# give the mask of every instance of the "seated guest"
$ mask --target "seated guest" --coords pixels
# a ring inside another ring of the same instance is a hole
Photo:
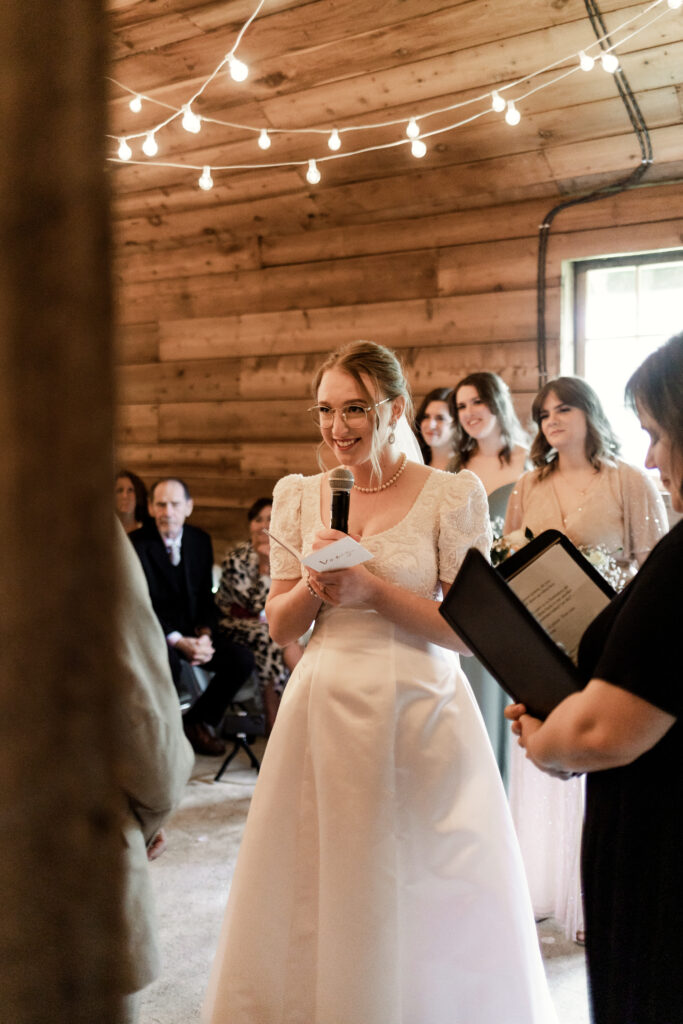
[[[116,474],[114,491],[115,499],[115,511],[127,534],[143,526],[150,520],[147,508],[147,490],[141,478],[130,471],[123,469]]]
[[[153,606],[166,637],[171,668],[175,685],[179,688],[183,660],[194,666],[201,666],[214,674],[206,689],[184,715],[185,732],[196,752],[215,757],[225,752],[225,745],[211,731],[220,723],[229,703],[254,668],[254,660],[250,650],[222,636],[214,636],[217,615],[212,592],[213,551],[209,534],[185,522],[192,511],[193,503],[187,486],[181,479],[167,478],[155,483],[150,492],[149,511],[153,520],[146,526],[129,534],[145,573]]]
[[[229,551],[222,564],[222,573],[216,601],[220,614],[219,626],[222,632],[234,641],[244,644],[252,650],[261,682],[262,694],[268,733],[272,729],[280,698],[287,679],[303,653],[303,647],[295,641],[280,648],[270,637],[264,610],[270,586],[270,539],[266,531],[270,524],[272,498],[258,498],[246,513],[249,523],[250,539]]]

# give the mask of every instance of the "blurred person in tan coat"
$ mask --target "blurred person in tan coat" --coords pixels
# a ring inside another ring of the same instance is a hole
[[[140,563],[118,520],[115,524],[115,541],[119,572],[119,596],[118,617],[115,625],[121,687],[125,694],[122,710],[121,779],[123,799],[124,887],[124,919],[127,935],[123,967],[123,1020],[134,1022],[137,1009],[137,993],[158,975],[160,966],[154,909],[148,863],[163,852],[165,840],[161,826],[179,802],[193,765],[194,753],[184,735],[178,698],[170,672],[166,641],[150,600],[146,579]]]

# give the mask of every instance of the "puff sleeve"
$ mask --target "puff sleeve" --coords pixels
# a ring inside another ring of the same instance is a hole
[[[492,534],[486,492],[479,478],[469,470],[463,470],[456,475],[445,474],[439,514],[438,549],[439,577],[445,583],[452,583],[468,550],[475,546],[489,560],[492,541]]]
[[[295,551],[300,552],[302,548],[301,511],[304,477],[299,474],[293,474],[280,479],[274,488],[270,532],[276,537],[282,540]],[[270,564],[272,580],[288,580],[297,579],[302,575],[299,561],[279,544],[275,540],[271,540]]]

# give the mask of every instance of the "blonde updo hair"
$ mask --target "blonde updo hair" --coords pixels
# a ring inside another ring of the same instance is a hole
[[[386,347],[370,341],[359,340],[346,345],[329,355],[314,375],[312,387],[315,402],[324,373],[334,369],[340,370],[351,376],[358,386],[368,405],[376,403],[383,399],[395,399],[401,397],[405,399],[405,415],[408,423],[412,426],[413,406],[410,392],[401,363],[395,353]],[[381,483],[380,453],[381,449],[379,434],[380,415],[376,409],[370,458],[375,478]],[[320,455],[324,445],[322,441],[319,450],[319,461],[321,468],[325,468]],[[368,378],[371,383],[370,391],[362,377]]]

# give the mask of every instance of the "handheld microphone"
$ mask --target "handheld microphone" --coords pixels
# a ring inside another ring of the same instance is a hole
[[[330,528],[348,534],[348,520],[350,496],[350,492],[354,484],[354,477],[352,472],[347,468],[340,466],[330,472],[328,479],[331,495],[331,515]]]

